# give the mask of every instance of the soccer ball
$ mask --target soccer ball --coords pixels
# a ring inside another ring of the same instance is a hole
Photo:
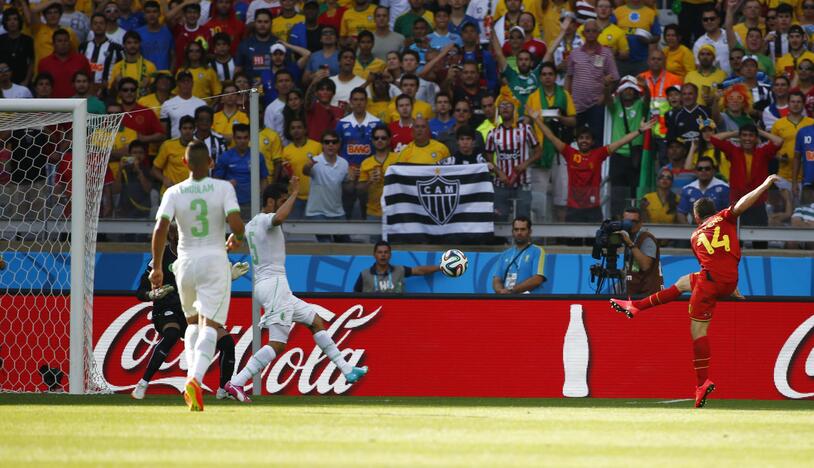
[[[440,265],[441,272],[445,275],[451,277],[458,277],[464,274],[468,266],[468,260],[464,253],[456,249],[448,250],[442,255]]]

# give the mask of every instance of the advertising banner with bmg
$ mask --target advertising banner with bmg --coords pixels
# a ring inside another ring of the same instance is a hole
[[[329,332],[346,358],[354,365],[369,365],[369,374],[352,387],[314,343],[307,328],[295,325],[286,351],[261,372],[263,394],[337,394],[363,396],[533,397],[692,398],[695,380],[687,303],[680,301],[641,313],[633,321],[610,309],[606,300],[449,298],[310,298],[332,312]],[[721,302],[716,309],[709,331],[712,353],[710,376],[717,386],[714,398],[753,399],[799,399],[814,398],[814,302]],[[143,373],[155,345],[160,339],[150,324],[151,306],[128,297],[95,297],[93,334],[95,359],[109,385],[118,392],[130,391]],[[236,340],[237,371],[243,367],[251,354],[250,299],[233,299],[227,327]],[[182,390],[186,366],[180,341],[153,380],[148,393],[172,393]],[[219,367],[217,354],[203,382],[210,391],[218,387]]]

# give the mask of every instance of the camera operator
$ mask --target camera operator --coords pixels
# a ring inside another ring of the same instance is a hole
[[[624,257],[624,266],[626,291],[627,295],[648,295],[660,291],[663,286],[660,264],[660,250],[656,239],[650,232],[642,230],[641,211],[637,208],[629,208],[624,211],[623,219],[632,223],[629,233],[623,230],[618,232],[622,237],[625,246]]]

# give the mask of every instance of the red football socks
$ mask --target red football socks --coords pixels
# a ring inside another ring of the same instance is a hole
[[[693,341],[694,363],[694,367],[697,378],[697,385],[700,386],[705,382],[708,376],[708,370],[710,363],[711,354],[708,336],[703,336]]]
[[[640,310],[646,309],[670,302],[679,297],[682,294],[674,284],[670,288],[662,290],[649,296],[637,301],[633,301],[633,306]]]

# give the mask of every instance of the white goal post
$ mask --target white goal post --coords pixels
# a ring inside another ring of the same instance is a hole
[[[69,339],[67,378],[69,394],[79,394],[105,391],[104,381],[94,370],[91,336],[96,229],[98,224],[100,198],[114,137],[124,115],[88,115],[86,99],[0,99],[0,131],[5,135],[1,149],[11,155],[18,150],[26,159],[26,163],[36,167],[43,160],[48,161],[42,171],[46,178],[36,180],[43,185],[36,194],[46,201],[38,204],[20,202],[18,206],[3,212],[4,230],[12,233],[9,249],[18,253],[40,252],[35,245],[51,254],[64,254],[67,229],[70,225],[70,300],[69,327],[55,333],[63,333],[51,342],[64,343],[66,331]],[[14,381],[0,382],[0,391],[41,391],[35,374],[28,370],[26,376],[20,372]],[[30,344],[35,338],[31,336],[13,342],[22,347],[18,361],[28,359],[32,361],[18,366],[29,369],[46,359],[24,346],[26,338]],[[71,157],[69,174],[62,179],[63,192],[57,192],[55,181],[59,176],[54,169],[59,162],[68,171],[67,154]],[[7,284],[0,294],[5,296],[6,307],[14,307],[13,296],[26,294],[15,291]],[[34,290],[23,271],[13,285],[21,291]],[[47,143],[33,149],[20,147],[32,140],[24,135],[32,134],[42,138],[38,141]],[[29,334],[41,333],[51,325],[40,326],[29,322]],[[67,201],[71,209],[53,209],[54,198]],[[22,168],[18,155],[12,168],[22,175],[30,166]],[[64,284],[57,282],[53,296],[64,295]],[[64,356],[61,351],[43,350],[43,354]],[[39,313],[44,319],[49,311],[47,302]],[[15,186],[13,179],[9,185],[12,192]],[[43,214],[28,214],[40,210]]]

